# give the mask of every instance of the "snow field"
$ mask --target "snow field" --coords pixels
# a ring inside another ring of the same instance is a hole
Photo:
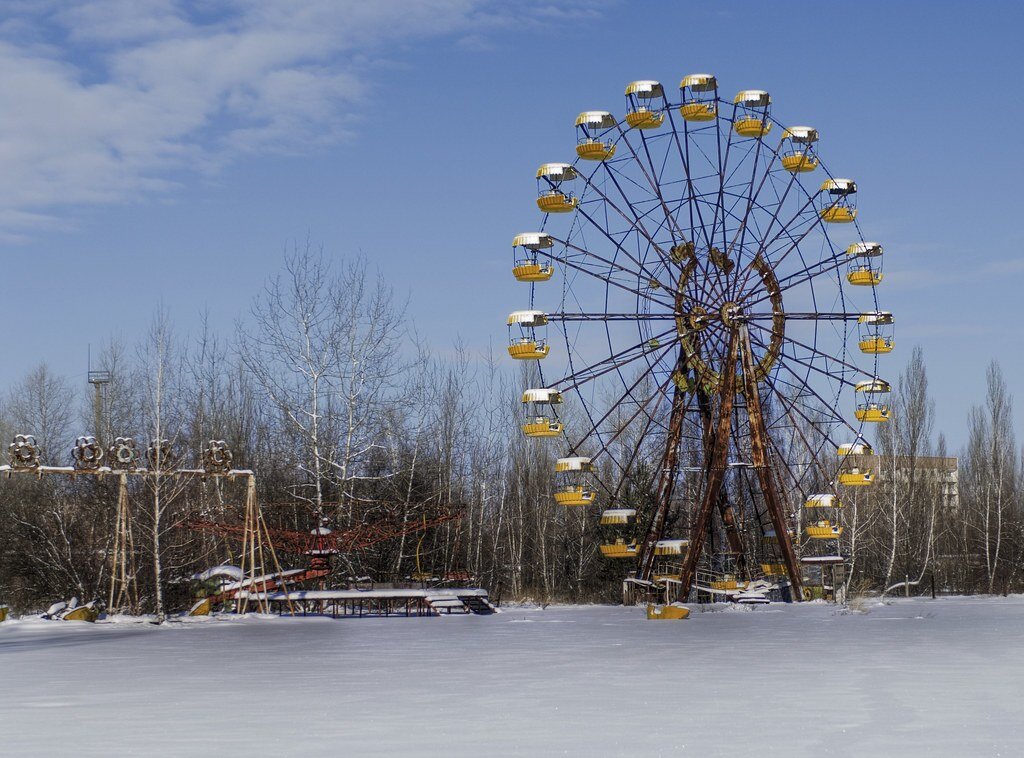
[[[550,756],[1024,756],[1024,597],[900,600],[852,614],[823,603],[694,609],[688,621],[647,621],[641,608],[589,607],[508,608],[492,617],[301,619],[267,617],[192,619],[159,627],[129,618],[91,624],[22,620],[0,624],[0,755],[115,755]]]

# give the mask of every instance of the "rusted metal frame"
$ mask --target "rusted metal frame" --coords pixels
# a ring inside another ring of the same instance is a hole
[[[802,599],[800,570],[790,535],[783,505],[778,492],[776,479],[768,458],[767,430],[762,415],[757,381],[754,368],[755,364],[746,324],[740,324],[737,330],[740,340],[740,355],[743,368],[744,395],[749,422],[752,463],[757,474],[763,495],[776,532],[777,539],[792,587],[791,596],[796,601]]]
[[[721,492],[728,456],[732,411],[736,390],[736,364],[739,347],[738,331],[733,327],[730,337],[727,361],[722,370],[722,379],[720,387],[720,403],[713,444],[706,450],[705,471],[705,483],[700,506],[691,529],[691,538],[681,574],[680,596],[684,599],[688,596],[693,583],[697,564],[710,523],[711,514]]]
[[[737,554],[737,564],[743,576],[749,579],[749,570],[743,548],[742,539],[737,526],[734,510],[724,486],[716,503],[726,534],[727,540],[733,553]],[[710,444],[713,425],[710,398],[701,387],[695,391],[698,398],[698,406],[702,420],[704,447],[706,450]]]
[[[653,566],[655,544],[662,536],[670,505],[678,468],[678,457],[687,403],[685,393],[675,384],[673,392],[672,407],[665,451],[661,461],[658,482],[654,495],[654,510],[647,531],[638,551],[638,563],[637,578],[649,581]],[[683,363],[682,355],[677,363],[677,367]]]

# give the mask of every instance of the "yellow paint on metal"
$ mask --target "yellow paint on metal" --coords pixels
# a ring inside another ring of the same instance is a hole
[[[604,142],[597,140],[592,140],[579,143],[576,147],[577,154],[581,159],[588,160],[604,161],[614,156],[616,148],[611,142]]]
[[[856,209],[852,209],[844,206],[836,206],[821,209],[820,214],[821,219],[827,223],[851,223],[856,217],[857,213]]]
[[[550,345],[546,344],[539,346],[536,341],[526,339],[508,346],[508,353],[513,359],[522,360],[539,360],[547,357],[550,351]]]
[[[604,557],[611,558],[636,558],[637,547],[635,542],[627,543],[623,539],[619,539],[614,543],[607,543],[599,545],[600,551]]]
[[[851,470],[839,474],[838,479],[839,484],[845,486],[867,486],[873,484],[874,480],[874,474],[870,471]]]
[[[874,286],[878,284],[883,280],[884,276],[881,272],[872,270],[868,267],[862,267],[847,272],[847,280],[853,285],[858,286]]]
[[[647,618],[650,620],[675,620],[686,619],[690,613],[690,609],[684,606],[676,605],[662,605],[648,604],[646,611]]]
[[[872,404],[867,406],[858,407],[855,413],[857,419],[864,422],[879,423],[890,421],[891,414],[889,406],[881,404]]]
[[[784,156],[780,160],[784,169],[792,173],[810,172],[815,170],[818,165],[818,161],[805,153],[798,152]]]
[[[877,336],[858,341],[859,348],[863,353],[870,354],[880,354],[892,352],[894,348],[894,339]]]
[[[584,506],[594,504],[596,497],[596,492],[584,489],[582,485],[571,486],[566,487],[554,493],[554,499],[557,504],[565,506]]]
[[[842,535],[843,529],[841,525],[833,524],[827,520],[822,520],[806,527],[807,536],[813,539],[835,539]]]
[[[665,118],[665,113],[642,109],[626,113],[626,119],[627,123],[630,127],[638,129],[655,129],[661,126]]]
[[[65,621],[82,621],[92,623],[96,621],[99,615],[99,610],[94,607],[86,606],[81,606],[70,611],[64,614],[62,618]]]
[[[717,105],[713,102],[688,102],[680,106],[679,111],[684,120],[692,122],[704,122],[713,121],[717,116]]]
[[[578,205],[578,198],[566,196],[564,193],[553,191],[541,195],[537,200],[537,204],[540,210],[546,213],[557,213],[570,212],[576,209]]]
[[[565,426],[560,422],[554,420],[544,419],[535,419],[522,425],[522,430],[525,436],[530,437],[556,437],[562,435]]]
[[[554,274],[554,269],[550,264],[533,261],[526,261],[517,264],[512,270],[515,277],[518,281],[525,282],[541,282],[550,280]]]
[[[735,131],[740,135],[746,137],[762,137],[770,132],[772,127],[771,122],[763,121],[759,118],[751,117],[746,117],[735,120],[734,127]]]

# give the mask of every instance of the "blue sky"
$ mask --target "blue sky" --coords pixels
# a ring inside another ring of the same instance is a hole
[[[534,172],[542,161],[572,160],[575,114],[588,108],[622,112],[624,84],[633,79],[658,78],[672,90],[687,72],[715,72],[724,95],[745,88],[769,89],[777,118],[819,128],[821,153],[832,172],[857,179],[863,232],[887,247],[882,303],[897,316],[898,351],[886,360],[886,374],[895,378],[913,344],[923,346],[939,411],[938,426],[958,446],[968,407],[982,397],[986,362],[997,356],[1020,403],[1024,359],[1014,317],[1024,283],[1024,235],[1020,221],[1021,122],[1019,33],[1024,15],[1018,5],[923,2],[791,5],[718,2],[489,3],[466,0],[407,2],[204,3],[91,1],[58,3],[8,1],[0,4],[0,298],[8,318],[0,380],[4,387],[42,360],[84,385],[87,343],[101,344],[114,332],[131,341],[143,332],[159,302],[168,307],[181,332],[194,331],[205,308],[215,328],[228,334],[292,240],[309,238],[335,257],[364,252],[410,300],[414,326],[442,351],[458,336],[475,352],[502,346],[505,314],[522,304],[523,292],[509,273],[511,235],[537,227]]]

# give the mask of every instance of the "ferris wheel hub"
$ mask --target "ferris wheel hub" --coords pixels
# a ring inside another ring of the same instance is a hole
[[[719,311],[719,315],[723,324],[728,327],[733,327],[739,321],[738,317],[742,315],[742,307],[737,303],[733,301],[728,301],[722,305]]]

